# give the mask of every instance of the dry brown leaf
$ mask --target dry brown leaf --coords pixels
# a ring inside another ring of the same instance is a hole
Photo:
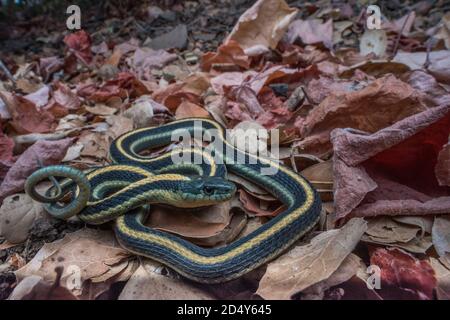
[[[370,252],[370,264],[378,266],[381,272],[380,274],[381,278],[379,293],[384,299],[400,299],[429,300],[433,299],[433,291],[436,286],[436,279],[432,268],[426,259],[419,260],[414,256],[398,248],[386,248],[378,247]]]
[[[428,249],[432,246],[431,237],[418,236],[418,232],[422,229],[418,226],[414,226],[410,224],[398,223],[393,218],[387,217],[379,217],[368,220],[368,229],[365,235],[364,234],[361,240],[370,243],[386,245],[401,248],[409,252],[425,254]]]
[[[168,209],[163,207],[155,206],[146,224],[148,226],[156,229],[173,233],[189,239],[199,245],[216,246],[214,245],[230,242],[236,234],[236,230],[241,231],[245,225],[245,216],[241,215],[231,215],[231,202],[225,202],[206,208],[196,210],[187,215],[185,209],[172,208]]]
[[[445,83],[450,83],[450,54],[448,50],[442,50],[438,51],[431,51],[429,54],[429,65],[427,69],[438,81]],[[396,56],[394,57],[394,61],[403,63],[408,66],[411,70],[418,69],[423,69],[426,62],[427,56],[427,52],[398,52]]]
[[[0,208],[0,234],[8,241],[13,244],[22,242],[26,240],[28,236],[28,232],[35,220],[43,216],[45,212],[42,204],[34,201],[27,194],[16,194],[5,198],[1,207]]]
[[[256,46],[263,46],[268,48],[275,49],[278,43],[282,38],[290,23],[295,17],[297,13],[297,9],[289,7],[287,3],[283,0],[259,0],[241,16],[226,40],[235,40],[243,49],[249,49]]]
[[[437,298],[440,300],[450,300],[450,270],[448,269],[437,260],[431,257],[430,258],[430,262],[433,269],[434,270],[437,282],[436,291]]]
[[[163,267],[159,264],[148,259],[143,259],[140,266],[135,272],[127,283],[119,296],[119,300],[203,300],[211,300],[213,297],[188,283],[184,281],[162,275],[160,271]]]
[[[36,275],[41,276],[44,280],[54,282],[56,278],[54,271],[56,267],[60,266],[64,268],[60,284],[63,287],[67,288],[76,295],[80,295],[84,281],[98,277],[107,272],[117,264],[121,263],[130,256],[130,253],[121,248],[117,242],[112,231],[104,231],[92,229],[82,229],[75,232],[67,234],[64,238],[51,243],[45,244],[28,264],[15,272],[16,276],[19,280],[31,275]],[[73,279],[78,273],[80,284],[72,284]]]
[[[256,293],[265,299],[290,299],[293,295],[329,278],[339,267],[345,259],[353,250],[366,230],[367,226],[366,222],[361,218],[351,220],[341,228],[324,232],[312,239],[310,244],[296,247],[291,250],[287,253],[268,265],[266,273],[261,280],[259,287]]]
[[[450,216],[440,216],[435,218],[432,230],[432,238],[434,246],[436,251],[440,257],[444,257],[450,253]]]
[[[138,128],[153,126],[172,118],[172,116],[168,109],[163,105],[156,102],[150,96],[144,95],[135,100],[132,104],[130,108],[125,111],[123,115],[128,118],[132,119],[135,127]]]
[[[410,86],[391,75],[387,75],[377,80],[360,90],[353,92],[333,92],[308,114],[305,120],[298,121],[300,132],[305,139],[294,145],[304,152],[320,156],[326,155],[331,152],[330,133],[334,128],[352,128],[371,133],[386,127],[402,119],[426,109],[417,91]]]
[[[257,194],[254,195],[244,190],[239,190],[239,199],[242,204],[244,210],[251,216],[264,216],[273,217],[277,215],[282,212],[286,208],[278,201],[274,201],[275,198],[269,197],[268,201],[265,195]]]
[[[292,22],[289,27],[286,37],[290,43],[294,43],[299,38],[303,44],[316,44],[323,43],[327,47],[331,48],[333,41],[333,21],[334,20],[330,19],[325,22],[319,19],[313,19],[303,20],[299,19]]]
[[[303,291],[301,295],[302,300],[322,300],[324,296],[325,291],[330,288],[336,286],[345,282],[357,274],[358,271],[361,267],[361,265],[365,265],[359,257],[352,253],[350,253],[344,260],[338,268],[333,272],[329,278],[325,280],[315,284],[308,288]]]
[[[401,242],[406,243],[416,238],[420,228],[406,225],[395,222],[394,220],[388,217],[376,217],[368,220],[368,228],[366,232],[367,237],[363,236],[363,240],[365,239],[383,243],[390,244],[397,242]]]
[[[105,116],[112,115],[118,111],[117,109],[109,107],[104,104],[96,104],[96,105],[92,107],[88,106],[83,107],[90,113],[96,115]]]
[[[229,40],[228,42],[220,46],[217,50],[217,52],[207,52],[202,56],[201,67],[202,71],[210,71],[213,65],[222,64],[226,64],[240,67],[246,69],[250,68],[250,59],[245,53],[241,46],[235,41]]]
[[[175,113],[175,118],[178,119],[189,118],[193,117],[206,118],[210,118],[209,113],[205,109],[198,105],[190,102],[188,101],[183,101],[178,107]]]

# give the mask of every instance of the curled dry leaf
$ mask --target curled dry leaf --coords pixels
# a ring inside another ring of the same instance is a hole
[[[275,49],[278,43],[282,38],[290,23],[295,17],[297,13],[297,9],[289,7],[287,3],[283,0],[259,0],[241,16],[228,37],[227,41],[232,40],[236,41],[244,49],[250,49],[253,47],[263,46],[267,48]]]
[[[450,106],[442,106],[430,109],[404,119],[389,127],[372,134],[343,129],[337,129],[332,132],[332,138],[334,149],[335,195],[336,214],[338,218],[342,218],[351,213],[355,216],[443,214],[450,212],[450,195],[447,188],[439,186],[435,173],[435,167],[438,155],[443,146],[447,143],[450,132]]]
[[[109,100],[117,97],[123,99],[131,97],[132,98],[141,96],[149,93],[148,90],[142,82],[137,79],[134,75],[128,72],[120,72],[114,79],[106,81],[103,85],[99,87],[93,84],[87,84],[78,89],[77,94],[91,101],[96,102],[106,102]]]
[[[148,259],[143,259],[140,266],[131,277],[120,294],[119,300],[203,300],[210,300],[214,298],[209,294],[186,282],[179,279],[168,277],[161,274],[161,270],[163,266]]]
[[[421,94],[422,98],[428,107],[433,107],[448,104],[450,104],[450,93],[440,84],[438,82],[435,77],[423,70],[415,70],[405,74],[402,78],[415,89]]]
[[[439,153],[435,170],[436,177],[440,186],[450,186],[450,143],[447,143],[442,149]]]
[[[439,51],[431,51],[428,56],[429,60],[429,65],[427,68],[428,72],[432,74],[438,81],[445,83],[450,83],[450,53],[446,50],[441,50]],[[411,70],[418,69],[424,69],[427,58],[427,52],[398,52],[396,56],[394,57],[394,61],[403,63],[408,66]]]
[[[385,248],[377,248],[371,254],[370,261],[371,265],[377,265],[381,270],[381,290],[379,290],[380,295],[386,299],[418,299],[425,300],[433,298],[433,290],[436,285],[436,281],[433,270],[427,261],[417,259],[413,256],[399,249],[393,248],[383,249]]]
[[[371,133],[386,127],[395,122],[426,109],[421,100],[419,93],[410,86],[391,75],[387,75],[377,80],[360,90],[353,92],[333,92],[315,108],[308,115],[303,121],[298,122],[300,132],[305,139],[294,145],[305,152],[321,156],[331,153],[330,132],[335,128],[352,128]]]
[[[172,118],[172,116],[168,109],[163,105],[156,102],[150,96],[144,95],[135,100],[132,104],[130,108],[125,111],[123,115],[128,118],[132,119],[135,127],[138,128],[148,127],[162,123]]]
[[[53,93],[54,104],[55,103],[56,103],[62,107],[67,109],[70,110],[74,110],[78,109],[81,105],[81,102],[77,95],[70,88],[64,84],[58,81],[55,85],[56,89]]]
[[[32,93],[25,95],[24,98],[34,103],[37,108],[40,108],[46,105],[48,105],[47,104],[49,100],[50,90],[49,86],[45,85],[36,91]]]
[[[56,126],[54,117],[50,112],[37,109],[34,103],[22,97],[4,91],[0,91],[0,97],[5,103],[12,118],[11,124],[18,133],[42,133],[51,131]]]
[[[161,69],[167,64],[172,61],[177,59],[177,55],[163,50],[155,50],[148,48],[142,47],[144,48],[138,48],[134,53],[127,61],[130,66],[139,79],[151,80],[153,78],[150,72],[153,69]]]
[[[329,278],[339,267],[346,258],[353,250],[358,243],[361,237],[368,227],[366,223],[363,219],[357,218],[349,221],[345,226],[340,229],[332,230],[324,232],[312,239],[310,244],[296,247],[291,250],[287,253],[268,265],[266,273],[261,280],[259,287],[256,293],[265,299],[291,299],[294,294],[301,292],[314,285]]]
[[[186,216],[186,210],[173,208],[168,209],[163,207],[154,207],[146,225],[159,230],[170,232],[182,236],[199,245],[214,246],[231,242],[245,226],[246,220],[244,215],[231,213],[231,202],[224,202],[211,207],[197,210]]]
[[[1,207],[0,208],[0,234],[9,242],[14,244],[23,242],[27,239],[29,231],[35,220],[43,216],[45,213],[43,206],[39,203],[34,201],[27,194],[16,194],[5,198]]]
[[[63,140],[51,141],[40,140],[27,149],[18,159],[9,170],[6,175],[0,186],[0,202],[7,196],[23,190],[24,183],[29,175],[39,168],[39,161],[45,166],[57,164],[63,159],[68,149],[73,142],[73,139],[68,138]]]
[[[302,176],[306,178],[316,189],[321,197],[322,201],[331,201],[333,196],[333,183],[334,179],[333,174],[333,164],[331,160],[321,162],[313,165],[301,171]]]
[[[93,58],[91,50],[91,39],[89,34],[83,30],[68,34],[64,38],[64,42],[67,46],[71,54],[73,54],[84,63],[88,65],[91,63]]]
[[[418,235],[421,229],[420,227],[409,224],[400,223],[389,217],[380,217],[368,220],[368,229],[362,239],[364,241],[368,243],[387,245],[404,249],[409,252],[425,254],[428,249],[433,245],[429,236],[420,236]]]
[[[96,105],[92,107],[88,106],[85,106],[86,111],[87,111],[92,114],[96,115],[105,116],[112,115],[118,111],[117,109],[109,107],[104,104],[96,104]]]
[[[304,44],[317,44],[321,43],[330,48],[333,44],[333,21],[334,20],[330,19],[325,22],[319,19],[313,19],[303,20],[299,19],[292,22],[289,27],[286,37],[289,43],[293,43],[299,39]]]
[[[250,59],[244,52],[243,48],[235,41],[231,40],[226,43],[222,45],[218,48],[216,53],[210,52],[205,53],[202,57],[201,65],[202,71],[210,71],[213,65],[218,64],[226,64],[240,67],[246,69],[250,68]]]
[[[205,109],[198,105],[190,102],[188,101],[183,101],[178,107],[175,113],[175,118],[178,119],[189,118],[193,117],[206,118],[210,118],[209,113]]]
[[[243,190],[239,190],[239,199],[243,206],[246,212],[251,216],[264,216],[273,217],[277,215],[286,208],[278,201],[276,201],[272,198],[267,199],[265,195],[263,196],[259,194],[254,195],[247,192]]]
[[[446,265],[450,265],[450,217],[448,216],[444,216],[440,217],[435,217],[432,230],[432,238],[434,247],[440,258]]]
[[[325,291],[332,287],[337,286],[347,281],[351,278],[356,275],[358,271],[364,264],[359,257],[352,253],[350,253],[344,260],[337,269],[333,272],[329,278],[313,285],[302,292],[301,296],[302,300],[322,300],[324,296]]]
[[[67,234],[63,239],[50,243],[45,244],[28,264],[14,273],[19,281],[29,276],[34,275],[41,276],[44,280],[53,282],[57,279],[54,271],[56,267],[62,267],[63,271],[60,283],[61,286],[69,289],[73,294],[78,295],[82,294],[83,285],[86,281],[104,274],[116,265],[121,263],[128,258],[130,254],[119,246],[112,231],[104,231],[92,229],[82,229],[75,232]],[[79,273],[79,283],[72,283],[74,273]]]

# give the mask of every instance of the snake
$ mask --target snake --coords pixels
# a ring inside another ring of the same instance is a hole
[[[52,215],[61,219],[67,219],[75,215],[87,223],[95,225],[113,221],[115,234],[119,244],[131,253],[153,259],[169,267],[188,279],[203,283],[221,283],[236,279],[269,262],[283,253],[316,225],[319,220],[322,206],[317,191],[303,176],[276,160],[242,150],[229,141],[226,129],[216,121],[205,118],[186,118],[158,126],[136,129],[120,136],[111,143],[109,153],[113,164],[83,171],[64,165],[52,165],[38,169],[27,178],[24,189],[33,199],[45,203],[45,209]],[[283,211],[254,230],[232,242],[220,247],[202,247],[174,234],[145,226],[150,204],[162,204],[182,208],[206,207],[232,199],[236,191],[236,185],[227,179],[230,172],[261,187],[280,200],[284,207]],[[175,148],[157,156],[145,155],[146,151],[173,144],[175,137],[191,137],[196,135],[211,141],[207,146]],[[35,188],[44,179],[62,178],[61,183],[48,189],[44,195]]]

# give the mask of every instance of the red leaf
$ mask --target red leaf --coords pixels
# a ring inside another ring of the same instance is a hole
[[[51,131],[56,126],[55,119],[51,113],[46,111],[41,111],[36,108],[35,104],[23,97],[6,92],[0,92],[0,96],[4,101],[12,117],[12,121],[10,123],[18,133],[22,134],[35,133],[43,133]]]
[[[68,35],[64,37],[64,42],[72,53],[79,59],[86,64],[90,64],[92,62],[91,41],[90,35],[83,30],[81,30],[74,33]]]
[[[229,64],[233,64],[248,70],[250,66],[250,61],[249,57],[245,54],[243,50],[236,41],[231,40],[224,44],[219,47],[216,53],[210,52],[205,53],[202,58],[201,69],[208,72],[213,64],[221,64],[225,63]]]
[[[372,253],[370,259],[370,264],[380,267],[381,271],[381,289],[379,293],[386,299],[414,299],[427,300],[433,298],[433,291],[436,285],[436,281],[433,269],[426,260],[419,260],[405,251],[395,248],[377,248]]]
[[[73,139],[68,138],[61,140],[53,141],[39,140],[25,151],[11,167],[0,186],[0,203],[7,196],[23,190],[24,183],[28,176],[35,171],[39,167],[38,158],[44,166],[58,164],[64,157],[68,149],[73,142]]]
[[[334,152],[335,193],[335,206],[337,218],[342,218],[351,213],[352,216],[401,215],[441,214],[450,212],[450,188],[440,186],[435,173],[439,153],[447,143],[450,132],[450,106],[442,106],[433,108],[404,119],[389,127],[381,130],[371,135],[346,129],[335,129],[332,133],[332,140]]]
[[[83,97],[85,97],[89,100],[96,102],[104,102],[113,97],[117,96],[123,99],[129,97],[137,97],[149,93],[149,92],[145,85],[135,78],[135,76],[130,73],[126,72],[120,72],[116,78],[108,81],[100,87],[90,84],[83,87],[78,90],[78,94]]]

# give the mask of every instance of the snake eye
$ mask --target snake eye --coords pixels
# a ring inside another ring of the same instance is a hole
[[[211,195],[213,192],[213,188],[209,187],[210,186],[205,186],[203,190],[206,195]]]

